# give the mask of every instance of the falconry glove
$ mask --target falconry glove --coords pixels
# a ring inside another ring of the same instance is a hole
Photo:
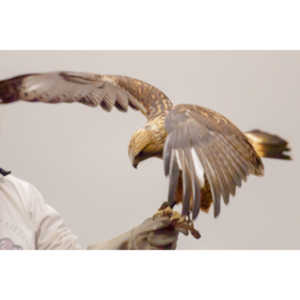
[[[167,250],[176,249],[179,231],[173,226],[169,217],[156,216],[151,218],[146,219],[143,223],[129,231],[119,236],[114,239],[107,242],[94,245],[88,247],[89,250],[106,250],[110,249],[131,250]]]
[[[128,243],[128,249],[133,250],[139,249],[152,250],[158,250],[163,249],[168,250],[172,250],[176,249],[177,242],[178,238],[178,232],[171,223],[170,218],[166,217],[153,217],[147,219],[140,225],[131,230],[131,234]]]

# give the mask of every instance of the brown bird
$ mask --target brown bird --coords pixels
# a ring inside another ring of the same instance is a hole
[[[195,105],[180,104],[175,106],[162,91],[143,81],[124,76],[100,75],[88,73],[68,72],[51,72],[53,73],[28,74],[0,81],[0,103],[9,103],[19,100],[33,102],[37,101],[49,103],[78,102],[91,106],[100,106],[105,110],[110,112],[113,107],[126,112],[129,106],[142,112],[147,119],[146,125],[134,133],[129,144],[129,156],[133,166],[137,167],[140,162],[152,157],[163,158],[165,175],[170,178],[168,199],[167,203],[171,208],[177,203],[182,202],[182,216],[191,216],[195,220],[200,210],[207,212],[213,202],[215,218],[220,214],[221,197],[227,205],[230,195],[235,195],[236,187],[240,187],[250,173],[259,176],[263,175],[264,167],[260,157],[266,157],[284,159],[291,159],[284,152],[289,151],[287,142],[280,137],[256,130],[243,133],[230,121],[222,115],[209,109]]]

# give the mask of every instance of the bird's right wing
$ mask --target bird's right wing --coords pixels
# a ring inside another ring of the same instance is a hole
[[[169,200],[170,204],[174,203],[175,195],[177,188],[180,171],[182,172],[183,180],[183,206],[182,215],[189,215],[190,205],[190,199],[192,199],[193,207],[193,219],[198,215],[201,205],[202,189],[205,185],[205,178],[208,181],[213,200],[214,210],[214,215],[218,216],[220,212],[220,199],[223,198],[225,203],[228,203],[230,194],[234,195],[236,186],[240,186],[242,181],[250,174],[263,175],[263,165],[261,160],[244,134],[227,119],[223,116],[215,112],[205,108],[194,105],[176,105],[167,115],[165,121],[165,126],[168,133],[167,139],[164,148],[164,166],[165,174],[170,177],[169,190]]]
[[[48,103],[77,102],[92,106],[101,106],[104,110],[109,111],[115,106],[122,111],[127,111],[129,106],[140,111],[150,120],[162,112],[171,108],[173,104],[163,92],[151,85],[140,80],[124,76],[112,75],[102,75],[90,73],[70,72],[50,72],[48,73],[26,74],[9,79],[0,81],[0,103],[8,103],[20,100],[32,102],[38,101]]]

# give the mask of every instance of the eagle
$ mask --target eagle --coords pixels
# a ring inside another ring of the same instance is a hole
[[[128,152],[133,167],[137,168],[140,162],[152,157],[163,159],[163,167],[165,175],[169,177],[169,186],[168,195],[160,210],[170,211],[177,203],[182,203],[181,217],[191,220],[195,220],[201,210],[207,213],[212,205],[215,218],[220,214],[221,200],[228,204],[230,196],[234,196],[237,188],[246,180],[248,175],[262,176],[264,172],[264,167],[261,157],[265,157],[281,159],[291,159],[285,152],[290,150],[287,141],[278,136],[258,130],[243,132],[228,119],[219,113],[207,108],[191,104],[182,104],[174,105],[164,92],[148,83],[127,76],[61,71],[55,72],[26,74],[0,81],[0,104],[10,103],[20,100],[31,102],[60,103],[69,103],[78,102],[88,106],[99,107],[109,112],[114,107],[123,112],[127,111],[129,107],[142,113],[147,119],[145,126],[137,130],[132,136],[129,143]]]

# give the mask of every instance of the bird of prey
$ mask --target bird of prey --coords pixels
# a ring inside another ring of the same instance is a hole
[[[165,176],[169,176],[169,190],[166,205],[172,208],[176,203],[182,203],[182,216],[194,219],[198,216],[200,210],[207,212],[213,204],[215,218],[220,214],[221,198],[228,205],[230,195],[235,195],[236,190],[250,173],[259,176],[263,175],[264,169],[261,157],[266,157],[284,159],[291,159],[284,151],[289,151],[287,142],[280,137],[258,130],[254,130],[243,133],[229,120],[218,112],[200,106],[184,104],[174,105],[170,99],[159,89],[143,81],[125,76],[99,74],[61,71],[45,73],[27,74],[0,81],[0,103],[9,103],[19,100],[31,102],[38,101],[48,103],[78,102],[90,106],[99,106],[110,112],[114,106],[121,111],[127,111],[128,106],[143,113],[147,120],[145,126],[134,133],[130,141],[128,150],[132,165],[136,168],[140,162],[152,157],[163,158]]]

